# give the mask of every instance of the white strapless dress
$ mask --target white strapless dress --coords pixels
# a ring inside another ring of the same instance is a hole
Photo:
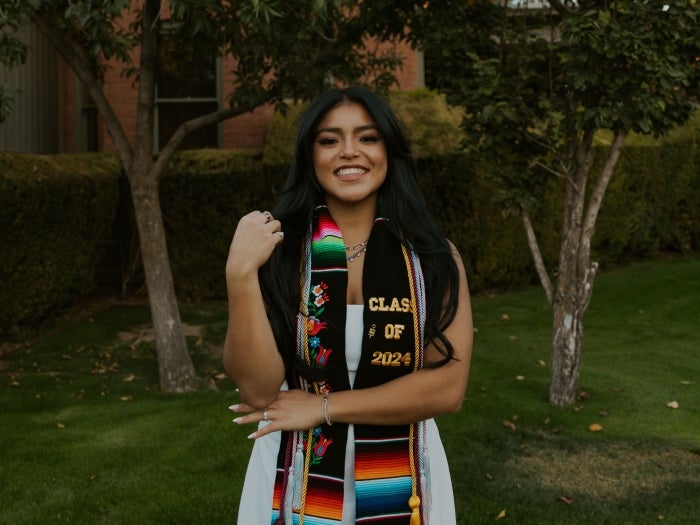
[[[249,462],[240,501],[237,524],[242,525],[270,525],[272,512],[271,506],[275,478],[276,464],[281,438],[281,432],[274,432],[255,441]],[[456,525],[454,499],[448,463],[443,445],[434,418],[426,421],[426,431],[429,460],[428,482],[430,487],[429,508],[426,525]],[[348,305],[346,325],[346,357],[350,384],[353,384],[360,357],[363,328],[363,305]],[[353,425],[349,425],[345,467],[345,488],[342,525],[355,525],[354,464],[354,432]]]

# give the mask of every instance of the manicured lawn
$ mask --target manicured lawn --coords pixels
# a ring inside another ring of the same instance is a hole
[[[476,338],[469,389],[462,412],[438,419],[450,461],[460,524],[502,523],[525,524],[700,524],[700,257],[645,262],[600,273],[585,324],[585,344],[578,402],[571,408],[557,409],[546,404],[550,354],[550,312],[539,288],[473,298]],[[159,393],[153,343],[149,339],[147,309],[142,306],[116,306],[58,327],[22,347],[5,345],[0,360],[0,524],[91,523],[130,524],[235,523],[238,501],[251,443],[245,440],[250,428],[236,428],[226,407],[237,400],[234,388],[221,375],[221,348],[226,320],[225,303],[209,303],[182,306],[191,351],[200,374],[211,381],[211,389],[176,397]],[[603,428],[596,433],[588,429],[594,423]],[[666,406],[675,400],[677,409]]]

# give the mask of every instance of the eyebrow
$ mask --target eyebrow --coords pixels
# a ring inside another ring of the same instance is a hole
[[[377,125],[372,124],[367,124],[369,125],[360,126],[353,129],[353,134],[361,133],[365,131],[372,130],[378,131]],[[338,127],[328,127],[324,128],[321,128],[316,131],[316,137],[320,134],[325,132],[338,134],[342,133],[342,129]]]

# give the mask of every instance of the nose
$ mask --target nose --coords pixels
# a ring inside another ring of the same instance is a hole
[[[342,158],[349,159],[357,156],[358,155],[356,147],[353,140],[345,140],[343,143],[343,147],[340,154]]]

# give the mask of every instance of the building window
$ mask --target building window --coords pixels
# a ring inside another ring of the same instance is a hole
[[[99,151],[99,114],[96,106],[85,89],[80,89],[82,97],[82,101],[80,113],[79,124],[80,133],[79,146],[80,151],[96,152]]]
[[[217,58],[202,56],[199,63],[205,73],[201,75],[199,71],[195,74],[177,67],[176,58],[182,51],[166,30],[160,33],[156,104],[156,142],[158,149],[162,148],[181,124],[192,119],[215,111],[219,108]],[[219,148],[219,126],[215,124],[194,131],[188,134],[180,145],[179,149]]]

